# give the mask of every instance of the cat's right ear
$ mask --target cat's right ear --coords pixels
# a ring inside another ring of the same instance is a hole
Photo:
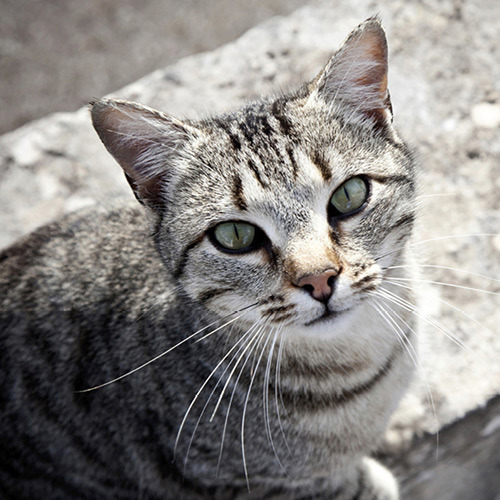
[[[93,125],[105,147],[121,166],[136,197],[140,202],[154,208],[162,205],[168,177],[173,164],[180,155],[187,142],[194,136],[200,134],[199,130],[160,112],[138,104],[118,99],[103,99],[91,103],[90,108]]]

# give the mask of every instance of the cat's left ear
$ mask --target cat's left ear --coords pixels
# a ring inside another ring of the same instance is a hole
[[[132,102],[115,99],[104,99],[91,103],[91,113],[93,125],[106,148],[121,166],[136,197],[139,201],[154,209],[162,206],[165,201],[165,193],[169,178],[176,163],[181,157],[189,141],[202,134],[199,129],[153,109]]]
[[[310,99],[320,98],[335,109],[340,111],[348,121],[362,121],[378,128],[384,128],[392,122],[392,109],[387,84],[388,62],[388,51],[385,33],[378,18],[369,18],[351,33],[323,70],[311,84]]]

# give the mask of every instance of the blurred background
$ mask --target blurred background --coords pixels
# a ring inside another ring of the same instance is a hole
[[[289,13],[304,4],[304,0],[127,0],[0,0],[0,134],[14,129],[27,122],[55,111],[73,111],[84,105],[91,99],[118,89],[156,69],[166,66],[183,56],[209,50],[236,38],[253,26],[271,16]]]

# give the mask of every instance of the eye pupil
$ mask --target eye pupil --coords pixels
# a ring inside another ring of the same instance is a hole
[[[342,184],[333,194],[331,198],[330,203],[335,215],[347,215],[352,213],[361,208],[367,199],[368,195],[368,189],[366,181],[360,177],[353,177]]]
[[[212,233],[212,240],[217,246],[223,250],[238,252],[243,252],[251,250],[254,246],[256,231],[256,227],[248,223],[231,221],[219,224],[215,227]]]

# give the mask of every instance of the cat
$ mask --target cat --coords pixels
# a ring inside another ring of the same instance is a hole
[[[356,28],[315,79],[289,94],[263,99],[236,111],[208,119],[183,121],[138,104],[116,99],[101,99],[90,104],[92,122],[103,144],[121,166],[137,200],[75,212],[28,235],[0,253],[1,394],[0,449],[0,498],[205,499],[251,498],[397,500],[398,486],[390,471],[368,456],[377,448],[389,419],[412,378],[417,326],[409,311],[394,301],[390,322],[379,300],[382,289],[403,300],[417,300],[407,288],[389,289],[387,277],[414,278],[416,257],[413,252],[417,165],[411,150],[394,130],[387,81],[387,42],[379,18],[370,18]]]

